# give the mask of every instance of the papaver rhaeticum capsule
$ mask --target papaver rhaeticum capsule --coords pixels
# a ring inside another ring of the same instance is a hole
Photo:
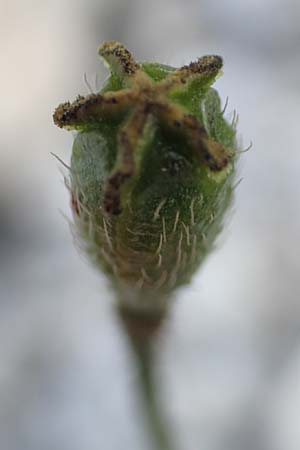
[[[70,183],[74,221],[79,235],[91,257],[110,278],[121,299],[128,307],[154,310],[164,308],[170,293],[177,287],[188,282],[212,247],[214,240],[221,229],[225,213],[231,203],[235,176],[236,149],[235,124],[230,124],[224,119],[219,95],[211,86],[222,71],[222,59],[218,56],[206,56],[178,69],[156,63],[137,63],[127,49],[119,42],[105,42],[98,51],[108,64],[111,74],[101,91],[60,105],[54,113],[54,123],[63,128],[77,130],[71,160]]]

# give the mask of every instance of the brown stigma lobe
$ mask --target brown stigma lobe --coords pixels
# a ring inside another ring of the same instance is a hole
[[[116,59],[119,65],[126,74],[131,75],[135,74],[140,68],[139,64],[136,63],[132,55],[123,45],[116,41],[111,41],[103,44],[99,49],[99,53],[103,58],[109,60],[112,56]]]
[[[223,61],[221,57],[216,55],[209,55],[198,59],[196,62],[191,62],[188,66],[184,66],[180,69],[180,73],[182,71],[189,73],[200,74],[206,74],[210,75],[217,74],[221,69],[223,65]]]

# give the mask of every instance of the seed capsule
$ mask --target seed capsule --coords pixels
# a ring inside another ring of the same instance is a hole
[[[70,186],[75,227],[86,250],[95,262],[109,277],[126,307],[148,311],[160,311],[166,307],[171,291],[188,282],[212,247],[214,241],[222,226],[224,215],[232,200],[236,157],[236,129],[224,119],[218,94],[211,86],[219,75],[223,64],[220,56],[205,56],[179,69],[155,63],[137,63],[129,51],[120,42],[105,42],[98,51],[110,67],[111,74],[100,92],[86,97],[79,96],[73,103],[59,105],[54,114],[54,121],[59,127],[78,130],[72,151]]]

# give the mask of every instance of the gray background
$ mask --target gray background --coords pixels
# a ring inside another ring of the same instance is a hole
[[[216,84],[224,102],[229,97],[228,118],[235,107],[240,115],[239,130],[244,148],[253,140],[253,149],[241,158],[240,173],[244,179],[237,190],[234,215],[219,242],[219,250],[210,257],[191,285],[179,293],[160,345],[158,371],[162,389],[161,399],[179,449],[240,450],[298,450],[300,446],[300,319],[299,286],[300,162],[299,139],[300,3],[296,0],[229,0],[222,1],[69,0],[1,0],[0,5],[1,102],[0,116],[0,447],[4,450],[92,450],[149,450],[141,413],[141,406],[135,392],[136,373],[112,308],[112,296],[104,278],[95,272],[75,250],[67,222],[59,211],[69,216],[69,198],[56,162],[49,153],[55,152],[68,163],[73,136],[52,125],[51,112],[60,102],[88,92],[83,80],[84,71],[93,87],[98,73],[98,86],[107,74],[97,55],[97,48],[103,40],[115,39],[123,41],[140,60],[152,60],[179,66],[207,53],[220,53],[225,59],[224,75]]]

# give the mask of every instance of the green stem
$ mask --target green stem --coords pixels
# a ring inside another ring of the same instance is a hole
[[[155,450],[175,450],[172,442],[169,430],[164,419],[159,402],[159,391],[155,377],[155,363],[154,359],[155,355],[155,339],[157,339],[153,332],[151,325],[149,333],[149,323],[147,318],[141,318],[138,328],[138,333],[136,326],[136,317],[134,321],[134,327],[131,320],[127,321],[128,317],[122,318],[127,332],[139,372],[139,389],[143,402],[145,415]]]

